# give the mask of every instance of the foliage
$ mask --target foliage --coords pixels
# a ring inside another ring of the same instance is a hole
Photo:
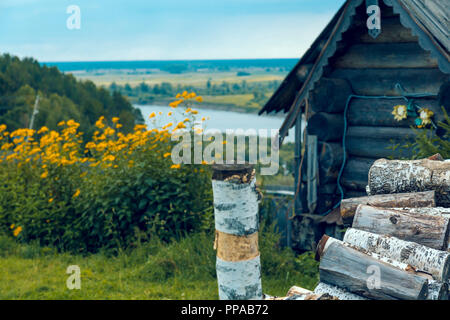
[[[177,123],[170,123],[159,129],[147,130],[145,125],[136,125],[131,133],[126,134],[121,131],[122,127],[118,117],[111,118],[110,126],[102,115],[96,122],[96,128],[91,141],[84,141],[77,122],[73,120],[58,123],[58,131],[43,127],[39,130],[19,129],[8,133],[6,125],[0,126],[0,177],[3,182],[0,186],[0,228],[24,241],[38,240],[41,245],[48,245],[75,252],[91,252],[103,247],[116,248],[132,246],[140,236],[149,239],[156,237],[168,242],[171,238],[179,238],[184,234],[210,228],[212,200],[209,171],[203,165],[174,165],[170,160],[172,145],[171,134],[182,128],[193,131],[196,111],[188,108],[178,112],[187,118]],[[201,97],[185,92],[171,105],[174,110],[181,104],[188,104],[196,100],[201,101]]]
[[[34,123],[35,127],[45,126],[53,130],[57,130],[57,125],[60,121],[72,119],[81,124],[80,130],[90,136],[94,129],[94,123],[102,115],[108,118],[117,116],[121,118],[124,132],[132,132],[135,122],[143,122],[141,112],[136,109],[118,92],[111,92],[102,88],[97,88],[92,81],[77,81],[73,75],[61,73],[56,67],[41,66],[36,60],[29,58],[20,59],[16,57],[5,54],[0,57],[0,123],[6,124],[10,130],[15,130],[20,128],[29,127],[32,112],[36,97],[40,95],[39,110]]]
[[[450,159],[450,118],[448,114],[444,108],[442,108],[445,118],[445,122],[438,122],[438,129],[436,132],[431,129],[427,130],[415,130],[416,136],[415,141],[412,145],[416,159],[425,158],[435,154],[439,153],[446,159]]]

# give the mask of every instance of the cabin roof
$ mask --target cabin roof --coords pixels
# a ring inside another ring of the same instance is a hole
[[[334,55],[338,46],[338,42],[342,40],[342,34],[350,28],[353,17],[356,13],[356,8],[363,4],[364,0],[347,0],[318,37],[287,76],[259,113],[276,113],[281,111],[288,113],[280,131],[280,139],[283,140],[289,130],[294,124],[301,111],[302,105],[317,81],[322,77],[323,71],[328,63],[328,59]],[[446,0],[379,0],[392,7],[394,13],[399,14],[401,24],[412,31],[413,35],[418,36],[420,46],[425,50],[430,51],[432,56],[438,60],[439,68],[442,72],[450,74],[450,45],[449,32],[450,2]]]

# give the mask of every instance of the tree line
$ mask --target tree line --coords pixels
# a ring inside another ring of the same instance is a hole
[[[80,130],[89,136],[95,129],[94,124],[99,117],[104,115],[107,120],[113,117],[120,117],[124,132],[130,132],[136,123],[142,123],[143,119],[139,110],[133,107],[127,99],[117,91],[110,91],[106,89],[96,87],[92,81],[80,81],[70,74],[64,74],[55,67],[42,66],[39,62],[32,58],[20,58],[4,53],[0,58],[0,124],[6,124],[9,131],[29,126],[37,94],[40,98],[38,108],[39,112],[36,116],[34,122],[34,129],[44,126],[55,130],[59,121],[72,119],[81,124]]]

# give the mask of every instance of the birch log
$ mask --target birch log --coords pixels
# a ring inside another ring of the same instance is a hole
[[[326,293],[341,300],[368,300],[368,299],[343,289],[336,286],[327,284],[322,282],[320,282],[316,287],[314,291],[314,293],[319,294],[324,294]]]
[[[422,300],[426,298],[428,293],[428,281],[426,278],[398,269],[387,263],[378,260],[350,247],[338,242],[333,242],[329,245],[324,247],[319,268],[321,281],[333,285],[337,286],[354,293],[371,299],[392,300],[404,299],[409,300]]]
[[[424,208],[416,207],[418,208],[404,207],[398,207],[394,208],[387,208],[389,209],[403,211],[407,212],[411,214],[435,215],[440,216],[444,216],[449,215],[450,217],[450,208],[446,208],[440,207],[429,208],[423,207]]]
[[[379,207],[436,207],[435,198],[435,191],[426,191],[424,192],[390,194],[383,194],[363,197],[343,199],[340,206],[340,210],[342,218],[349,218],[353,217],[359,204],[369,205]]]
[[[353,222],[352,227],[358,229],[378,234],[389,235],[407,241],[415,242],[438,250],[447,250],[448,243],[449,217],[430,215],[416,214],[412,214],[402,211],[392,210],[364,205],[359,205],[356,211]]]
[[[436,206],[450,207],[450,161],[438,161],[426,159],[406,161],[407,160],[393,160],[379,159],[374,163],[369,171],[369,176],[367,190],[368,195],[407,192],[413,192],[431,190],[436,190]]]
[[[262,299],[260,256],[258,248],[258,205],[257,201],[258,196],[255,187],[256,180],[253,167],[246,165],[215,165],[212,184],[213,189],[216,236],[214,246],[217,250],[216,267],[219,290],[219,299],[224,300],[249,300]]]
[[[428,286],[428,293],[427,300],[448,300],[448,283],[446,282],[442,282],[444,283],[434,280],[430,280]]]
[[[433,276],[434,279],[442,282],[449,278],[450,274],[450,253],[434,249],[412,242],[405,241],[394,237],[384,235],[380,235],[357,229],[349,228],[346,232],[343,239],[344,242],[362,250],[378,254],[383,257],[406,264],[416,271],[421,272],[425,272]]]

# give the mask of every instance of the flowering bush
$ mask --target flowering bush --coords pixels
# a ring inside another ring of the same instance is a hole
[[[172,133],[182,128],[194,130],[193,121],[197,112],[190,107],[193,101],[201,101],[201,97],[183,92],[171,106],[174,110],[185,105],[179,112],[187,117],[175,125],[171,123],[149,131],[145,125],[136,125],[133,132],[126,134],[122,133],[119,117],[108,120],[101,116],[96,123],[97,130],[90,141],[83,141],[83,133],[78,130],[79,124],[72,120],[58,123],[60,130],[54,131],[44,127],[38,130],[20,129],[9,133],[5,125],[0,126],[0,229],[24,241],[37,239],[44,245],[52,245],[58,248],[78,252],[95,251],[102,247],[116,247],[133,245],[136,239],[158,237],[165,240],[204,228],[209,228],[212,216],[212,200],[209,171],[203,165],[173,165],[170,159]]]

